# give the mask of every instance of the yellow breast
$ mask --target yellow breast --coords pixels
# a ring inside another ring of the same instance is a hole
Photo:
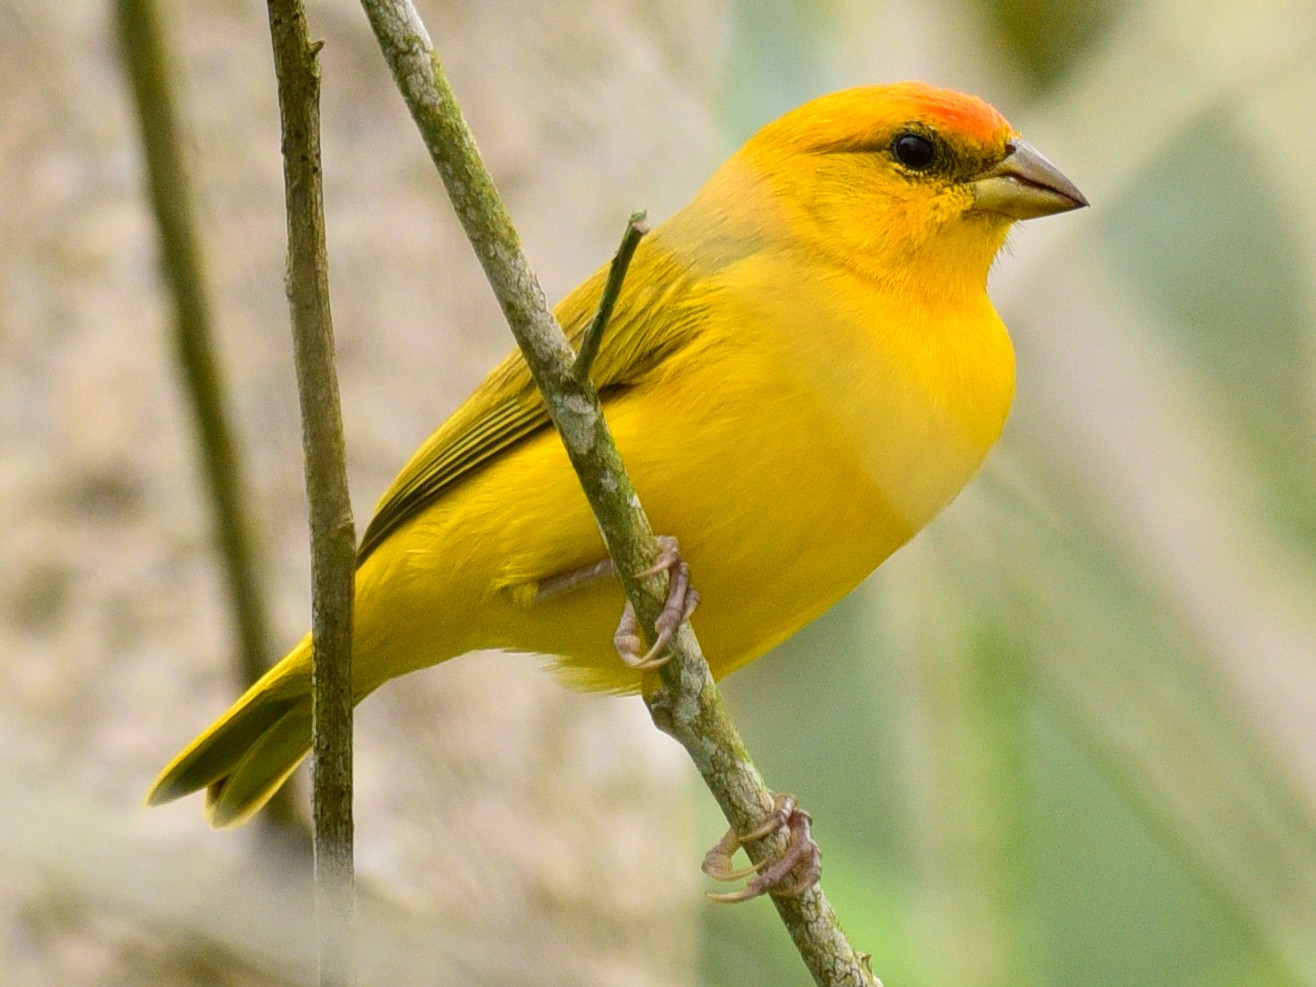
[[[833,267],[826,276],[804,284],[787,273],[798,268],[798,258],[767,254],[743,264],[734,274],[740,311],[724,325],[726,346],[757,351],[764,399],[777,405],[774,415],[761,415],[758,427],[773,430],[795,418],[799,427],[782,434],[797,434],[803,448],[782,451],[783,457],[799,464],[816,463],[820,450],[850,462],[911,533],[926,524],[969,480],[1001,433],[1014,393],[1014,357],[1008,335],[984,291],[938,303],[882,291],[857,274]]]
[[[938,318],[897,304],[844,271],[807,286],[784,276],[781,265],[794,270],[791,259],[761,255],[742,263],[707,288],[718,314],[701,334],[701,344],[680,355],[660,378],[610,405],[608,413],[628,467],[657,530],[678,535],[704,600],[695,624],[718,677],[751,660],[832,605],[931,519],[971,479],[1000,433],[1013,393],[1014,359],[1007,334],[984,292],[972,306],[943,309]]]

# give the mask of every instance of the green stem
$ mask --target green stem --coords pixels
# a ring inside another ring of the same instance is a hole
[[[641,211],[631,215],[621,244],[611,263],[594,318],[584,332],[573,368],[576,378],[582,382],[588,379],[606,328],[614,309],[632,259],[641,239],[649,230],[645,212]]]
[[[289,245],[287,281],[302,420],[312,555],[313,635],[312,704],[313,812],[320,981],[322,987],[349,985],[356,979],[353,940],[352,698],[351,681],[352,615],[355,566],[355,533],[347,484],[344,443],[334,360],[324,225],[320,147],[318,43],[310,42],[301,0],[269,0],[269,15],[280,106]]]

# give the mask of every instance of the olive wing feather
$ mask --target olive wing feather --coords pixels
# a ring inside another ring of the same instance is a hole
[[[394,532],[490,460],[551,425],[547,410],[519,350],[502,362],[455,413],[420,448],[383,496],[357,550],[359,565]],[[624,284],[592,369],[592,377],[602,398],[644,380],[688,339],[696,327],[681,299],[687,295],[688,280],[668,257],[650,255],[646,277],[632,277]],[[601,270],[568,295],[555,312],[575,348],[595,311],[607,272]],[[654,319],[654,312],[664,312],[663,319]]]

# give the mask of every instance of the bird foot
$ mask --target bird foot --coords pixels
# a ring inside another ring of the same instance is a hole
[[[628,666],[638,671],[647,671],[658,668],[669,660],[668,646],[677,629],[693,613],[699,602],[699,593],[690,586],[690,574],[688,566],[681,557],[676,539],[669,536],[658,536],[660,553],[654,565],[638,574],[641,578],[655,575],[665,570],[669,573],[668,595],[663,609],[655,621],[655,642],[648,651],[642,653],[643,643],[634,609],[628,600],[614,636],[614,649]]]
[[[706,854],[701,870],[718,881],[735,881],[751,877],[747,884],[738,891],[723,893],[708,893],[710,900],[720,903],[740,903],[767,893],[783,897],[798,897],[818,881],[821,873],[821,851],[810,832],[811,816],[798,807],[792,795],[776,795],[774,801],[774,810],[758,827],[747,833],[739,834],[732,829]],[[784,853],[774,861],[762,861],[747,868],[735,869],[732,864],[733,854],[744,845],[767,836],[783,827],[787,829],[789,840]]]

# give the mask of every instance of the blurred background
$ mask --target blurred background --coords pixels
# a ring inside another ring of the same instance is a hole
[[[557,297],[609,257],[632,208],[664,218],[757,126],[818,92],[910,76],[982,94],[1089,194],[1093,209],[1019,228],[991,286],[1017,344],[1019,395],[1004,441],[979,478],[934,525],[824,619],[725,684],[726,697],[769,784],[801,797],[825,851],[825,886],[853,940],[889,987],[1316,985],[1316,129],[1316,7],[1309,2],[942,0],[916,5],[852,0],[605,0],[569,5],[430,0],[419,7],[550,296]],[[240,657],[161,280],[137,131],[108,4],[7,0],[0,13],[0,483],[0,979],[16,985],[313,983],[312,907],[297,843],[299,809],[241,831],[210,832],[197,798],[147,812],[140,799],[158,768],[241,689]],[[704,902],[697,862],[724,827],[681,752],[651,727],[639,701],[570,695],[526,658],[476,655],[391,685],[358,710],[357,800],[362,983],[805,984],[808,977],[766,901],[728,909]],[[357,7],[347,0],[313,0],[308,13],[322,51],[326,201],[339,364],[357,526],[398,466],[511,344]],[[277,656],[308,623],[308,569],[300,441],[282,278],[284,245],[277,115],[264,7],[246,0],[165,4],[225,384]]]

